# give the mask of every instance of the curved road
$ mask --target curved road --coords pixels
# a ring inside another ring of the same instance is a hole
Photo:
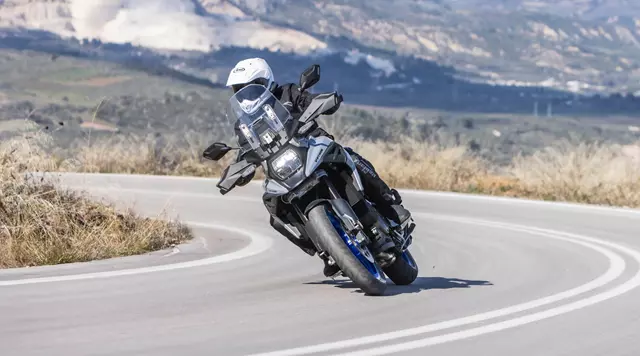
[[[409,287],[390,286],[386,297],[367,297],[346,280],[325,280],[320,259],[304,254],[270,228],[260,197],[260,185],[252,184],[223,197],[215,189],[215,180],[188,178],[64,174],[64,183],[135,208],[143,214],[154,214],[165,208],[194,227],[197,239],[174,249],[140,256],[69,265],[0,271],[0,355],[20,355],[256,355],[472,355],[637,355],[640,351],[640,212],[439,193],[404,192],[405,201],[418,222],[412,251],[421,269],[419,279]]]

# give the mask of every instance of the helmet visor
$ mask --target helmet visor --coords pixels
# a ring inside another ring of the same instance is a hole
[[[248,85],[252,84],[256,84],[261,85],[267,87],[269,81],[265,78],[258,78],[248,83],[238,84],[232,85],[231,87],[234,94],[236,93],[240,90]]]

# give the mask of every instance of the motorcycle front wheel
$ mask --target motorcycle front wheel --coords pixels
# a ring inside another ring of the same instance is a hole
[[[387,286],[384,273],[374,260],[373,256],[367,247],[359,245],[355,238],[346,233],[340,221],[332,210],[328,205],[322,204],[315,207],[309,212],[308,216],[311,227],[315,232],[321,246],[334,260],[341,269],[344,274],[363,290],[367,295],[383,295]]]

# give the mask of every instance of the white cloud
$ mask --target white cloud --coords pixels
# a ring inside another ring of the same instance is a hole
[[[326,44],[301,32],[277,27],[249,20],[234,20],[234,16],[225,16],[225,8],[210,16],[203,16],[197,12],[196,6],[193,0],[72,0],[53,2],[46,0],[13,0],[0,3],[0,25],[9,27],[20,26],[50,31],[63,36],[70,36],[82,39],[99,39],[104,42],[119,43],[130,43],[150,48],[163,49],[205,51],[227,45],[246,46],[262,49],[278,49],[289,51],[305,52],[309,50],[326,48]]]
[[[76,31],[76,37],[98,38],[106,42],[121,43],[129,42],[138,45],[154,48],[175,49],[206,50],[220,42],[221,36],[217,36],[212,22],[196,14],[194,4],[189,0],[73,0],[71,4],[72,23]]]
[[[354,65],[358,64],[361,60],[365,60],[366,63],[372,68],[384,72],[386,76],[389,76],[397,71],[392,61],[377,57],[369,54],[361,53],[357,51],[352,51],[347,54],[344,60],[346,63]]]

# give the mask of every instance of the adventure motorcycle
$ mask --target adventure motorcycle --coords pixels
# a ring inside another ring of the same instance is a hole
[[[418,267],[409,250],[415,225],[414,220],[410,219],[401,226],[379,214],[372,203],[367,200],[363,192],[363,186],[354,162],[346,150],[328,137],[311,137],[308,132],[317,117],[333,108],[340,103],[341,97],[334,93],[321,94],[315,98],[298,120],[294,120],[289,112],[266,87],[259,85],[249,85],[236,92],[228,102],[227,118],[238,122],[240,130],[250,146],[241,160],[227,167],[217,185],[223,195],[232,190],[240,179],[254,173],[257,166],[263,166],[266,178],[262,186],[267,194],[277,196],[282,202],[291,206],[296,213],[294,226],[287,227],[299,230],[302,239],[310,239],[320,254],[339,266],[343,275],[355,282],[367,295],[382,295],[386,289],[386,274],[396,285],[409,285],[417,278]],[[300,78],[300,90],[307,90],[320,80],[320,69],[318,65],[313,65],[303,72]],[[218,141],[206,149],[203,154],[205,158],[217,161],[230,151],[236,149]]]

